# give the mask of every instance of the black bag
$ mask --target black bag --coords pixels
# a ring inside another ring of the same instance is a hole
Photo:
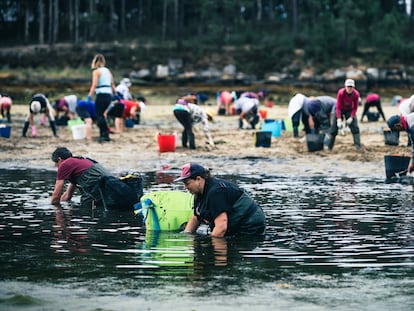
[[[143,178],[140,173],[136,172],[132,172],[132,173],[125,174],[122,176],[118,178],[127,185],[132,188],[132,189],[135,193],[139,201],[143,195]]]
[[[106,210],[129,210],[133,210],[133,205],[140,201],[136,193],[133,188],[129,186],[118,178],[111,176],[103,176],[100,180],[99,185],[103,204]]]

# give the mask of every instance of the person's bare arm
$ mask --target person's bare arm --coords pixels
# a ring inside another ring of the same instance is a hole
[[[214,221],[215,226],[214,227],[213,231],[211,232],[211,236],[216,237],[224,237],[228,227],[228,216],[226,212],[223,212],[217,216]]]
[[[197,229],[199,227],[200,223],[195,215],[193,215],[189,220],[184,230],[185,233],[194,233]]]
[[[54,190],[51,198],[51,202],[52,204],[56,204],[60,203],[60,200],[62,195],[64,184],[64,180],[56,180]]]

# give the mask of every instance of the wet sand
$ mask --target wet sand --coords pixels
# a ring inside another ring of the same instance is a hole
[[[121,134],[111,134],[111,142],[97,143],[98,130],[95,125],[93,129],[94,141],[74,140],[71,131],[66,127],[59,127],[59,138],[53,138],[49,126],[39,126],[40,116],[34,117],[38,127],[38,137],[31,138],[29,129],[27,138],[20,137],[26,106],[13,106],[12,136],[8,139],[0,137],[1,167],[55,169],[50,157],[56,146],[66,146],[76,155],[87,156],[100,162],[115,174],[127,171],[138,171],[142,172],[155,171],[178,174],[179,168],[188,161],[196,161],[212,169],[216,173],[247,174],[291,176],[308,176],[313,175],[357,177],[385,178],[384,155],[396,153],[410,154],[411,148],[406,146],[408,136],[403,132],[400,136],[400,146],[385,146],[382,130],[387,124],[381,119],[377,122],[366,122],[360,123],[362,150],[356,151],[353,145],[352,135],[349,131],[343,136],[338,135],[333,151],[324,150],[315,152],[308,152],[306,141],[302,131],[300,138],[293,138],[292,131],[283,131],[281,137],[273,137],[269,148],[254,146],[253,130],[238,130],[237,116],[216,116],[215,122],[210,124],[210,130],[216,145],[212,147],[207,144],[201,127],[196,124],[196,150],[183,149],[180,142],[181,126],[174,118],[171,106],[150,104],[141,116],[141,123]],[[175,132],[178,136],[176,152],[159,153],[157,133],[170,134]],[[270,108],[261,108],[267,110],[267,119],[287,119],[287,106],[277,106]],[[383,108],[387,118],[398,113],[397,107],[384,104]],[[364,107],[360,106],[358,112],[358,121]]]

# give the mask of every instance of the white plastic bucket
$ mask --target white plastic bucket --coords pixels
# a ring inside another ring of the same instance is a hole
[[[77,140],[78,139],[82,139],[86,138],[86,125],[84,124],[80,124],[78,125],[73,125],[71,128],[73,136],[73,139]]]

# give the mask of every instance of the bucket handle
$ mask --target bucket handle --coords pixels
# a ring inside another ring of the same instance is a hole
[[[408,169],[406,169],[404,170],[399,172],[395,172],[395,176],[398,178],[402,177],[400,175],[407,173]]]

